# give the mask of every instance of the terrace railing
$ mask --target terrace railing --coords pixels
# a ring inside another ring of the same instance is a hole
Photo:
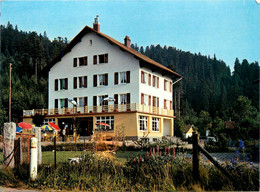
[[[47,115],[53,115],[60,114],[58,115],[73,114],[81,114],[81,113],[85,114],[98,113],[125,112],[132,111],[148,113],[162,115],[172,116],[174,115],[174,111],[173,110],[156,107],[135,103],[130,103],[132,104],[116,104],[112,105],[94,106],[86,106],[82,107],[64,108],[43,109],[23,110],[23,116],[32,116],[36,114]]]

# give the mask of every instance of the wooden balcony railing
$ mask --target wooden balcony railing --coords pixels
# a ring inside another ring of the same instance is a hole
[[[79,114],[81,113],[86,114],[97,113],[118,112],[122,112],[133,111],[149,113],[161,115],[173,116],[174,115],[174,111],[172,110],[149,106],[136,103],[131,103],[133,104],[116,104],[112,105],[94,106],[77,107],[71,108],[64,108],[44,109],[23,110],[23,116],[32,116],[36,114],[47,115],[54,115],[58,114],[62,115],[69,114]]]

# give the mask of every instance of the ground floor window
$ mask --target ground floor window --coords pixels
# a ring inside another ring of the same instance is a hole
[[[48,125],[48,121],[49,122],[55,123],[55,119],[53,118],[51,119],[44,119],[43,124],[44,125]]]
[[[114,116],[99,116],[97,117],[96,118],[96,126],[97,128],[102,130],[103,131],[109,131],[114,130]]]
[[[159,125],[160,119],[158,118],[154,118],[153,116],[152,121],[152,131],[159,131]]]
[[[139,116],[139,130],[143,130],[141,131],[147,130],[148,121],[148,117],[146,116]]]

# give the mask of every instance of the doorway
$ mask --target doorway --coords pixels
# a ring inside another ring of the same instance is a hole
[[[81,136],[89,136],[93,134],[93,117],[86,117],[84,118],[77,118],[78,132]]]

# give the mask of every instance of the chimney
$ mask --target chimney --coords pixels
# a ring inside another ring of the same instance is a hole
[[[131,41],[129,37],[127,36],[125,36],[124,41],[124,45],[128,47],[129,49],[131,46]]]
[[[93,29],[96,30],[94,31],[100,32],[100,24],[98,19],[99,17],[97,14],[95,19],[94,17]]]

